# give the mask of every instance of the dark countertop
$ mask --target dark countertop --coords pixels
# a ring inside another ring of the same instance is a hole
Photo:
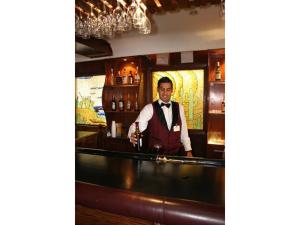
[[[195,157],[191,158],[183,157],[170,157],[175,162],[155,162],[155,156],[135,153],[125,153],[91,149],[76,148],[76,169],[75,171],[76,181],[94,184],[102,186],[111,187],[136,192],[181,199],[191,200],[225,206],[225,168],[224,161],[220,160],[211,160]]]
[[[93,135],[98,133],[94,131],[76,131],[75,136],[76,140],[81,140],[79,139],[83,138]]]

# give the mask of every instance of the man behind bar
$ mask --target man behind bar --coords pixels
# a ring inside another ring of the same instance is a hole
[[[136,121],[139,122],[139,128],[141,132],[142,132],[148,128],[148,148],[153,149],[155,145],[160,145],[162,149],[162,154],[171,155],[182,155],[182,144],[184,148],[183,155],[188,155],[186,156],[192,157],[192,151],[190,139],[188,133],[187,126],[183,106],[177,102],[171,101],[171,95],[173,91],[173,85],[171,80],[167,77],[163,77],[159,79],[157,88],[159,96],[158,100],[145,106],[140,113]],[[133,123],[129,129],[128,135],[131,143],[136,144],[137,140],[134,133],[135,129],[135,124]]]

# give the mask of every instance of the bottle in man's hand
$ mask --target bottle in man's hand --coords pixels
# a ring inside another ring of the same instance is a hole
[[[135,133],[134,133],[137,140],[137,142],[135,146],[135,148],[138,150],[136,151],[141,151],[142,145],[142,134],[139,129],[139,122],[135,122]]]

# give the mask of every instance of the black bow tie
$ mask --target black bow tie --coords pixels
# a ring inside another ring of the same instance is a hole
[[[166,106],[168,109],[170,107],[170,103],[161,103],[160,105],[161,107]]]

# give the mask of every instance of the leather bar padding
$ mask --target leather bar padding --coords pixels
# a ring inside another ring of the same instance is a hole
[[[85,183],[80,182],[76,182],[75,189],[76,203],[84,206],[126,216],[139,218],[161,223],[167,225],[197,224],[206,225],[218,225],[225,224],[225,207],[204,203],[188,200],[183,200],[172,198],[168,198],[160,196],[157,196],[124,190]]]

